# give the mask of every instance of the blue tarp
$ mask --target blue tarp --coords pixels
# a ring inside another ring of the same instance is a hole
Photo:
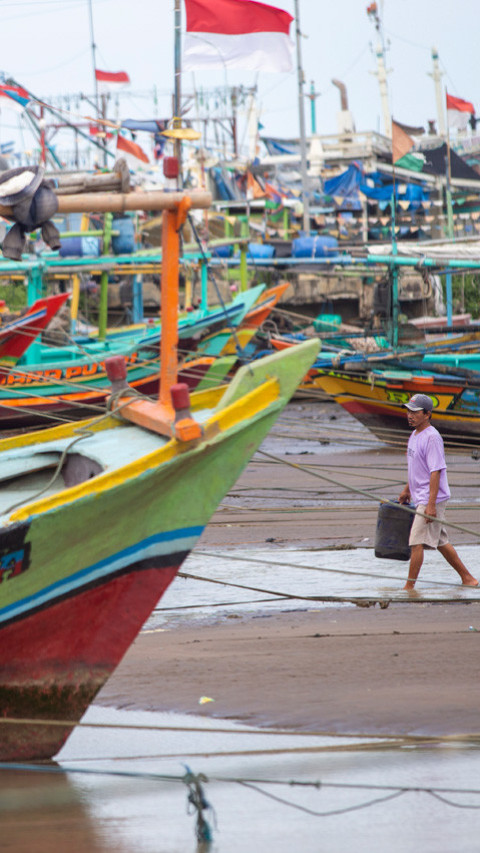
[[[361,203],[359,195],[359,191],[365,195],[371,202],[378,202],[381,208],[387,207],[391,200],[393,191],[393,183],[390,176],[386,176],[378,171],[365,176],[359,164],[353,163],[346,171],[336,177],[324,182],[324,190],[327,195],[343,199],[338,208],[343,211],[357,211],[361,209]],[[396,198],[402,200],[408,200],[413,208],[418,206],[421,201],[428,200],[430,194],[421,185],[408,183],[403,180],[396,183]]]
[[[261,139],[265,145],[269,154],[271,155],[284,154],[299,154],[300,150],[300,143],[296,140],[287,140],[263,137]]]
[[[166,130],[167,126],[167,120],[156,119],[146,120],[136,120],[128,119],[126,120],[122,120],[121,125],[124,128],[134,132],[137,131],[156,133]]]
[[[326,194],[332,197],[341,197],[343,200],[341,206],[341,210],[361,210],[361,203],[358,192],[362,176],[361,170],[357,164],[351,164],[345,172],[334,178],[324,181],[324,190]]]
[[[365,196],[373,201],[389,203],[393,193],[393,183],[390,177],[378,171],[368,175],[368,178],[374,182],[373,187],[365,182],[361,183],[359,188]],[[428,200],[430,195],[428,190],[421,185],[414,183],[408,183],[403,179],[396,182],[395,189],[395,193],[397,200],[407,200],[411,202],[412,208],[418,207],[420,202]]]

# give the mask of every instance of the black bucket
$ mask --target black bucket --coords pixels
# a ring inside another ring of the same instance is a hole
[[[407,512],[399,504],[381,504],[378,511],[374,553],[377,558],[393,559],[406,561],[410,559],[409,535],[414,516],[413,512]],[[411,510],[416,509],[412,505],[406,504]]]

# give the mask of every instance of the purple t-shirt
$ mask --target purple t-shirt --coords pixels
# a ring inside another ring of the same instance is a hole
[[[449,499],[450,495],[447,477],[443,440],[438,431],[431,425],[418,433],[414,431],[409,438],[407,451],[408,463],[408,481],[412,503],[416,505],[428,503],[429,495],[430,473],[440,470],[440,483],[436,502],[441,502]]]

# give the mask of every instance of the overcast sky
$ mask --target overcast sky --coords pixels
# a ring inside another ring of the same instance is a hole
[[[431,47],[437,46],[444,75],[443,82],[450,93],[478,104],[478,0],[384,0],[383,15],[385,38],[390,44],[387,54],[387,67],[392,69],[388,79],[391,112],[397,120],[409,124],[425,124],[436,116],[433,80],[427,74],[432,70]],[[367,0],[299,0],[304,73],[309,91],[311,79],[320,95],[316,102],[317,132],[335,133],[340,99],[338,90],[331,84],[332,76],[345,82],[357,131],[383,130],[377,79],[371,72],[376,69],[372,47],[376,42],[376,31],[366,12]],[[35,93],[43,96],[94,91],[88,0],[0,0],[1,69]],[[122,117],[149,118],[155,110],[149,94],[156,85],[159,97],[157,115],[170,116],[173,84],[173,0],[92,0],[97,66],[103,70],[129,72],[132,95],[122,100]],[[261,118],[265,134],[287,137],[298,135],[298,103],[296,70],[288,75],[229,71],[224,73],[195,73],[196,87],[258,83]],[[0,117],[0,141],[6,141],[16,125],[16,119],[4,111]],[[274,4],[294,14],[294,0],[279,0]],[[183,78],[183,92],[192,92],[193,79],[190,73]],[[310,131],[310,106],[306,105],[307,130]]]

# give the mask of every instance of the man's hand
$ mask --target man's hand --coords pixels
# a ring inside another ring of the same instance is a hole
[[[426,506],[425,511],[425,515],[430,516],[434,516],[432,517],[436,518],[436,507],[435,503],[431,504],[430,501]],[[433,519],[431,518],[426,518],[425,520],[427,524],[432,523]]]
[[[400,504],[410,503],[411,495],[410,496],[410,491],[408,485],[404,487],[404,488],[400,494],[398,499]]]

